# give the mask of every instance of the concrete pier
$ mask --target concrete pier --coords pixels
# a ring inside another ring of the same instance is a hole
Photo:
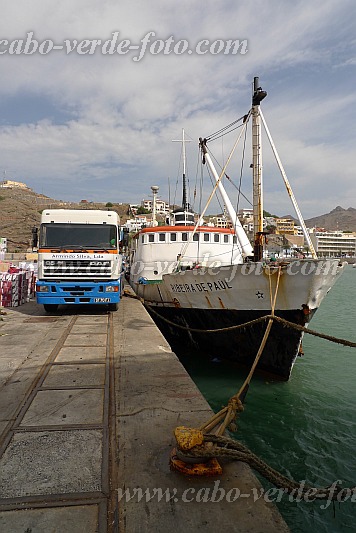
[[[0,326],[0,531],[41,533],[50,531],[67,533],[120,531],[129,533],[211,531],[221,528],[242,532],[286,532],[288,528],[275,507],[261,498],[254,502],[254,490],[259,493],[261,486],[248,467],[238,462],[225,464],[221,478],[187,478],[169,469],[169,456],[174,443],[173,430],[177,425],[198,426],[211,416],[210,408],[138,300],[124,297],[117,313],[108,313],[101,307],[61,308],[58,314],[49,316],[34,302],[9,310]]]

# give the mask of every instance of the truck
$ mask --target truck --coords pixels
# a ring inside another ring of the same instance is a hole
[[[42,212],[39,235],[38,250],[38,279],[36,285],[36,295],[37,303],[42,304],[46,312],[55,312],[59,305],[86,304],[107,305],[110,311],[117,311],[123,288],[123,275],[122,256],[119,251],[119,245],[121,233],[119,215],[114,211],[82,209],[78,210],[62,209],[46,209]]]

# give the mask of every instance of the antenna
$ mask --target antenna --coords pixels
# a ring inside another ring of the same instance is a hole
[[[183,128],[182,130],[182,139],[176,140],[172,140],[172,142],[181,142],[182,144],[183,160],[183,191],[182,206],[183,210],[185,210],[189,208],[189,204],[187,203],[186,188],[186,156],[185,143],[188,142],[193,142],[190,140],[185,138],[185,132]]]
[[[170,179],[168,176],[168,198],[169,208],[171,204],[171,196],[170,183]]]

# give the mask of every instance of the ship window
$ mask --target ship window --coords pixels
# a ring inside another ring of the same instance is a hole
[[[208,233],[204,233],[204,240],[205,242],[209,242],[209,234]]]
[[[177,234],[175,233],[171,233],[170,236],[170,240],[174,242],[177,240]]]
[[[224,243],[228,243],[229,239],[229,236],[228,235],[224,235]]]
[[[218,234],[214,234],[214,242],[218,243],[219,241],[219,235]]]
[[[199,236],[196,232],[193,236],[193,241],[199,241]]]
[[[149,234],[149,242],[154,242],[154,234]]]
[[[142,235],[141,238],[141,242],[144,243],[144,235]]]
[[[164,241],[166,240],[166,234],[164,233],[160,233],[159,236],[159,241],[163,242]]]
[[[233,244],[237,244],[237,237],[235,234],[233,237]]]
[[[188,239],[188,234],[186,233],[182,233],[182,241],[187,241]]]

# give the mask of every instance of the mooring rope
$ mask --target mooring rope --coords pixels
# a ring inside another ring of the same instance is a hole
[[[180,455],[190,459],[199,458],[222,458],[241,461],[247,464],[275,486],[282,489],[287,493],[291,493],[297,490],[301,496],[305,494],[311,494],[318,499],[329,499],[342,501],[342,497],[352,493],[356,495],[356,487],[348,488],[343,488],[338,485],[327,487],[321,487],[317,488],[302,484],[290,479],[271,467],[252,452],[245,445],[238,441],[221,435],[204,434],[204,442],[208,445],[197,446],[193,449],[189,451],[180,451]],[[212,447],[207,443],[211,443],[215,446]]]
[[[152,305],[148,304],[145,300],[138,298],[151,312],[157,316],[163,321],[179,329],[197,333],[219,333],[227,331],[243,329],[251,326],[271,319],[282,324],[287,327],[336,343],[355,348],[356,346],[356,342],[355,342],[321,333],[292,322],[275,315],[268,314],[258,318],[239,325],[228,326],[224,328],[208,329],[191,328],[191,327],[182,325],[170,320],[163,316],[154,309]]]

